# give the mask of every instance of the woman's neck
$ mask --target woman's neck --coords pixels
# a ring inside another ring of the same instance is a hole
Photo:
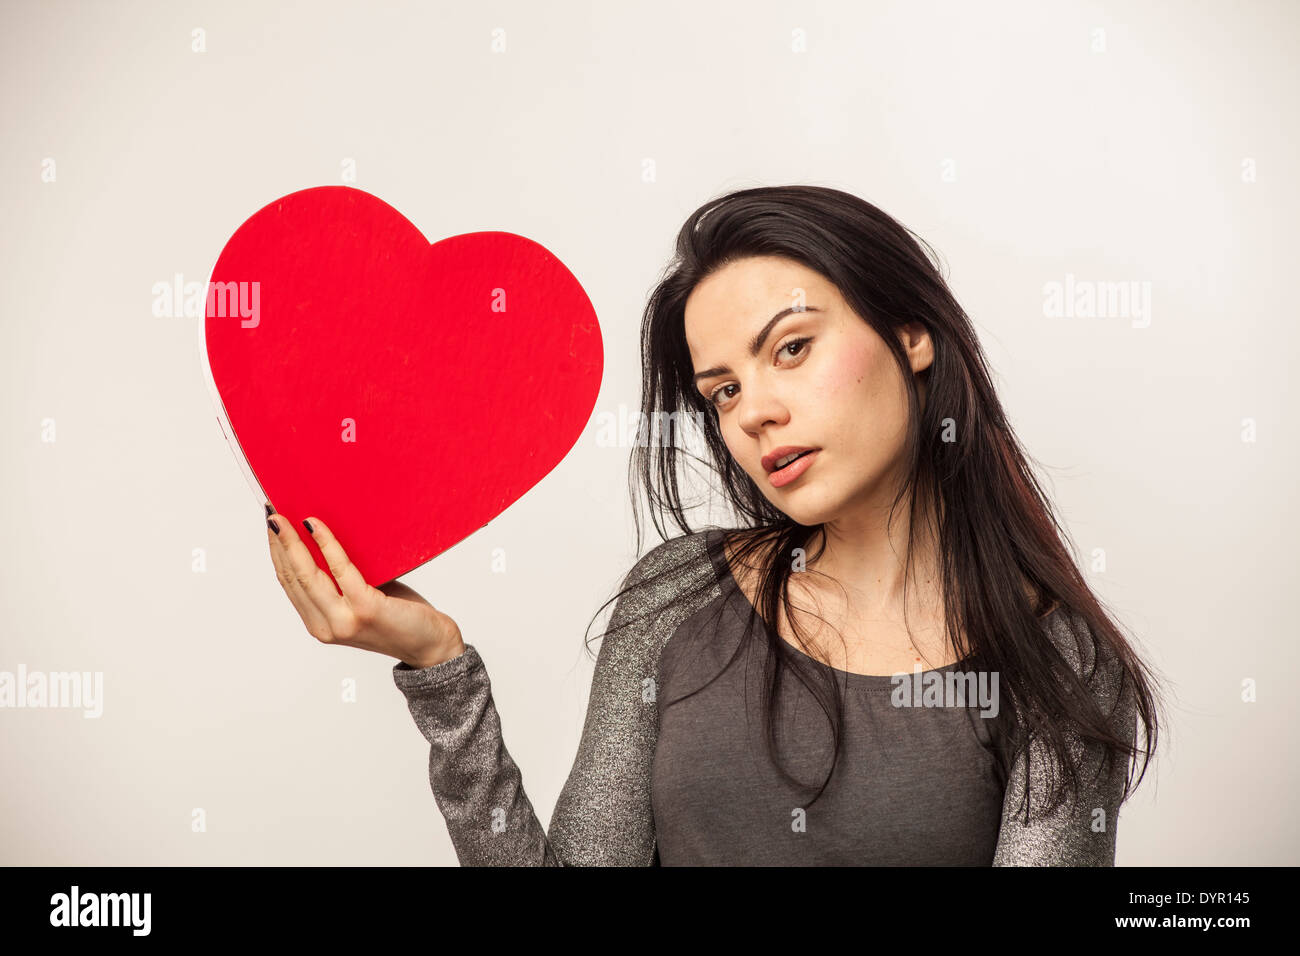
[[[905,499],[894,513],[892,525],[887,528],[888,506],[865,508],[826,523],[822,528],[824,550],[818,561],[808,561],[808,567],[828,576],[844,588],[852,605],[873,617],[888,619],[903,619],[905,596],[907,613],[932,612],[942,607],[942,585],[939,572],[939,546],[929,513],[918,517],[915,540],[910,543],[911,564],[908,568],[909,545],[908,538],[910,509]],[[808,549],[811,554],[818,552],[820,543],[815,539]]]

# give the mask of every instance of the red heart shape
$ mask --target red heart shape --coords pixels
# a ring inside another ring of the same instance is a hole
[[[593,306],[575,276],[541,244],[511,233],[491,231],[456,235],[432,244],[396,209],[360,189],[332,185],[296,191],[267,205],[244,222],[222,249],[209,281],[204,340],[211,377],[233,437],[265,497],[287,518],[317,516],[326,521],[368,584],[380,585],[420,566],[489,522],[545,477],[571,449],[592,413],[603,371],[602,339]],[[299,533],[323,570],[328,566],[308,534]]]

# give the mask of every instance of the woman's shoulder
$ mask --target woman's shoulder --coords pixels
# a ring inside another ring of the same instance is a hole
[[[676,536],[654,546],[635,563],[621,583],[609,633],[620,633],[620,643],[630,642],[643,646],[646,653],[657,652],[680,624],[697,611],[715,600],[720,591],[713,553],[716,531],[704,530]]]
[[[1120,728],[1119,732],[1133,740],[1135,732],[1134,713],[1135,689],[1123,657],[1100,635],[1094,632],[1080,613],[1061,606],[1056,608],[1044,618],[1047,632],[1058,653],[1087,688],[1101,709]]]
[[[1081,614],[1055,602],[1052,608],[1042,618],[1044,628],[1056,649],[1076,673],[1083,677],[1090,676],[1100,657],[1102,664],[1112,664],[1113,660],[1105,645],[1088,625]]]
[[[623,588],[662,580],[669,589],[680,586],[694,579],[709,578],[715,574],[712,549],[722,533],[714,529],[705,529],[672,537],[654,546],[636,561],[626,576]]]

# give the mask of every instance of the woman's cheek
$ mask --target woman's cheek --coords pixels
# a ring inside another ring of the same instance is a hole
[[[837,351],[822,372],[817,392],[822,421],[821,436],[836,452],[836,460],[847,467],[847,474],[857,475],[860,480],[871,482],[889,456],[889,448],[896,440],[898,411],[896,398],[889,391],[896,386],[891,380],[890,369],[893,359],[886,351],[882,362],[881,349],[872,347],[870,341],[853,341]]]
[[[820,378],[819,394],[826,398],[838,397],[838,401],[857,405],[859,415],[867,410],[859,404],[865,400],[870,402],[877,388],[879,377],[876,373],[871,350],[866,344],[846,343],[842,348],[838,349],[830,356],[828,364]]]

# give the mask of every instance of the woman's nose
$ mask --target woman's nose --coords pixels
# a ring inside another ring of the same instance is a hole
[[[740,400],[739,419],[742,429],[756,437],[763,427],[770,424],[783,425],[789,420],[789,409],[771,389],[762,390],[752,386],[749,390],[741,393]]]

